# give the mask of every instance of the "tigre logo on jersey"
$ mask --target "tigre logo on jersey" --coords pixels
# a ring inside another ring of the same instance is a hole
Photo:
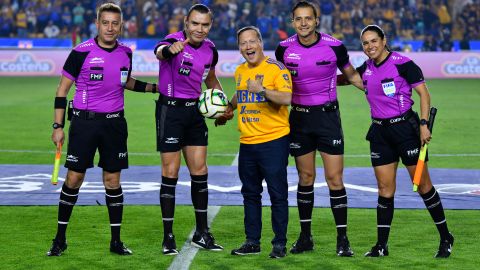
[[[182,68],[184,67],[180,68],[178,72],[180,75],[189,76],[190,74],[190,72],[191,70],[187,68]]]
[[[266,98],[257,93],[252,93],[247,90],[237,90],[237,102],[240,103],[256,103],[267,102]]]
[[[90,81],[103,81],[103,74],[99,74],[91,73],[90,76]]]
[[[287,81],[289,81],[289,76],[287,74],[283,74],[283,78]]]

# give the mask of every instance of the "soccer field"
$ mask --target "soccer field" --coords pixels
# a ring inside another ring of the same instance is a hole
[[[58,78],[42,77],[0,77],[1,88],[0,113],[0,121],[2,128],[0,132],[0,164],[51,164],[53,145],[50,140],[53,115],[53,104]],[[438,108],[432,143],[429,148],[430,154],[437,157],[431,159],[430,166],[442,168],[480,168],[480,142],[478,134],[480,127],[480,117],[478,108],[480,101],[479,80],[429,80],[428,84],[432,98],[432,105]],[[154,95],[149,93],[137,93],[126,91],[125,108],[129,129],[129,137],[128,142],[131,165],[160,165],[159,157],[155,150]],[[345,141],[346,167],[370,166],[368,142],[364,138],[370,124],[368,105],[363,94],[351,86],[339,87],[339,98]],[[209,127],[208,165],[230,165],[238,151],[238,135],[236,121],[231,121],[225,127],[213,127],[213,120],[207,120]],[[233,78],[223,78],[221,83],[230,97],[234,90]],[[73,88],[68,96],[70,100],[73,96]],[[143,78],[152,82],[155,78]],[[413,107],[418,110],[418,101]],[[415,100],[419,100],[414,93]]]
[[[335,253],[335,229],[330,209],[315,208],[313,226],[316,248],[314,252],[300,255],[289,255],[281,260],[269,260],[271,232],[269,208],[264,208],[264,232],[262,240],[262,254],[255,256],[238,258],[230,255],[230,250],[243,243],[243,207],[223,206],[212,224],[212,230],[218,242],[225,246],[225,251],[217,253],[199,251],[191,264],[191,269],[426,269],[476,269],[480,261],[476,255],[476,248],[480,239],[478,232],[479,211],[447,210],[446,215],[451,229],[456,238],[452,257],[446,260],[436,260],[432,258],[438,246],[438,236],[434,225],[426,210],[396,210],[392,227],[389,257],[378,259],[368,259],[361,256],[375,243],[375,209],[349,209],[349,237],[355,254],[355,258],[336,258]],[[162,230],[159,206],[134,206],[126,205],[123,229],[123,239],[134,252],[134,256],[125,258],[110,255],[108,251],[109,230],[106,206],[76,206],[67,234],[70,246],[63,257],[49,258],[45,256],[56,229],[56,206],[37,207],[0,206],[0,259],[2,269],[166,269],[174,259],[161,254]],[[53,101],[58,78],[28,78],[0,77],[0,125],[0,164],[52,164],[54,147],[50,139],[53,113]],[[430,159],[429,166],[435,168],[447,168],[480,169],[480,122],[479,107],[480,101],[479,80],[428,80],[433,105],[438,108],[432,142],[429,147]],[[131,165],[160,165],[160,159],[155,147],[154,100],[156,95],[126,92],[125,107],[129,130],[129,159]],[[345,167],[370,167],[369,150],[365,135],[370,123],[368,105],[362,92],[350,87],[339,87],[339,98],[345,141]],[[235,120],[222,127],[213,127],[213,120],[207,120],[209,127],[208,165],[231,165],[238,151],[238,133]],[[178,206],[176,211],[174,228],[178,245],[182,247],[194,225],[192,206]],[[290,208],[288,244],[292,243],[299,234],[297,208]],[[233,78],[222,79],[223,86],[230,97],[234,89]],[[321,161],[317,159],[318,166],[322,166]]]

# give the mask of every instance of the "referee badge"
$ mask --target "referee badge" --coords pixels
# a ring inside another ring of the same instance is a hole
[[[120,79],[122,87],[125,87],[126,84],[128,79],[128,69],[126,68],[121,68],[120,71]]]
[[[393,79],[387,79],[381,81],[382,87],[384,94],[388,97],[392,97],[395,95],[396,91],[396,89],[395,84]]]

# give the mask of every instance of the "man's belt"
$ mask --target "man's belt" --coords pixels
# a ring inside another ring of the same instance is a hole
[[[161,94],[159,97],[159,102],[164,105],[170,106],[183,107],[189,107],[196,106],[198,102],[198,99],[188,99],[169,97]]]
[[[72,111],[72,117],[75,117],[83,119],[90,120],[108,119],[123,118],[124,116],[124,112],[123,110],[114,112],[104,113],[89,111],[85,110],[81,110],[73,108]]]
[[[339,107],[338,101],[336,99],[335,101],[324,103],[326,104],[309,106],[294,104],[292,104],[291,109],[293,111],[308,113],[310,112],[317,111],[329,112],[336,111]]]

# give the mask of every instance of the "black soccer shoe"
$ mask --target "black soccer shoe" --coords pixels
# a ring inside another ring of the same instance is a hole
[[[245,242],[242,246],[236,249],[234,249],[231,251],[231,255],[242,255],[240,256],[247,255],[252,255],[259,254],[260,252],[260,245],[252,243],[253,242]]]
[[[276,244],[274,244],[271,252],[269,255],[270,258],[275,259],[282,258],[286,256],[286,254],[287,250],[285,246]]]
[[[311,251],[314,249],[314,245],[313,238],[311,235],[307,236],[301,233],[297,241],[294,242],[291,249],[290,248],[290,253],[295,254],[297,254],[302,253],[307,251]]]
[[[119,255],[132,255],[133,253],[132,251],[125,246],[123,242],[119,241],[114,241],[110,242],[110,251]]]
[[[385,244],[385,245],[378,243],[374,246],[373,246],[369,252],[365,253],[364,257],[379,257],[388,256],[389,254],[388,249],[388,245]]]
[[[447,238],[448,239],[442,240],[440,241],[439,248],[437,252],[434,257],[437,258],[447,258],[450,256],[454,242],[454,238],[452,234],[450,232]]]
[[[50,249],[46,254],[48,256],[61,256],[64,250],[65,251],[67,248],[67,241],[61,242],[55,239],[52,240],[52,245]]]
[[[176,246],[175,237],[173,234],[169,233],[167,237],[163,239],[162,246],[164,255],[169,255],[169,256],[178,254],[178,251]]]
[[[341,235],[343,236],[337,236],[337,244],[336,248],[337,256],[346,257],[351,257],[355,254],[354,253],[350,247],[350,244],[347,236],[345,235]]]
[[[191,245],[195,247],[213,251],[221,251],[225,248],[217,244],[215,244],[215,240],[213,236],[210,232],[205,232],[201,233],[197,231],[195,231],[191,243]]]

